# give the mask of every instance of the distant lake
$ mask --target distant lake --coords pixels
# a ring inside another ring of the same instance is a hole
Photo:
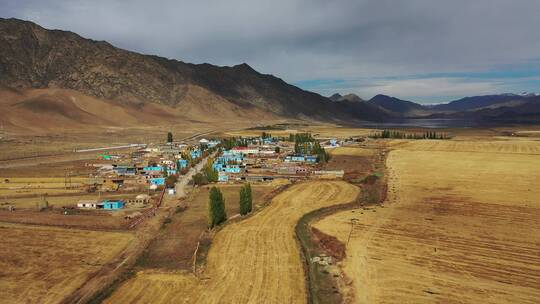
[[[497,125],[492,123],[488,123],[484,121],[480,121],[460,119],[442,119],[406,119],[394,120],[383,122],[369,122],[359,124],[363,127],[374,128],[442,128],[465,128],[484,127]]]

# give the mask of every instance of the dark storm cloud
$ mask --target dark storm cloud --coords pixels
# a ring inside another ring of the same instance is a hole
[[[370,95],[378,88],[396,95],[416,96],[418,90],[427,96],[444,93],[460,95],[473,91],[487,91],[505,88],[505,83],[492,79],[469,80],[453,77],[410,78],[410,75],[437,73],[482,73],[512,69],[525,66],[536,71],[540,70],[537,60],[540,56],[540,19],[537,15],[540,10],[540,0],[455,0],[451,1],[419,0],[310,1],[292,0],[257,1],[253,0],[205,1],[73,1],[2,1],[1,15],[35,21],[45,27],[71,30],[89,38],[106,40],[120,47],[192,62],[207,62],[223,65],[229,65],[246,62],[262,72],[276,74],[288,81],[299,82],[324,79],[332,80],[339,79],[351,85],[346,89]],[[311,88],[325,93],[333,89]]]

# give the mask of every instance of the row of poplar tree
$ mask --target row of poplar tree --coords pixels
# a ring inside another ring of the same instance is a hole
[[[210,189],[208,204],[208,226],[210,229],[221,224],[226,221],[227,217],[225,209],[225,201],[222,192],[215,186]],[[240,215],[246,215],[252,211],[252,191],[249,182],[240,188],[240,197],[239,201],[240,207]]]
[[[408,133],[397,131],[384,129],[382,132],[378,132],[370,135],[370,138],[378,139],[379,138],[408,139],[449,139],[449,136],[445,133],[440,133],[432,131],[428,131],[421,133]]]

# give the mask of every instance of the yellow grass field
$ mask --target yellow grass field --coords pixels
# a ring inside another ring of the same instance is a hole
[[[0,248],[0,303],[58,303],[65,297],[83,284],[90,274],[98,270],[105,264],[120,253],[123,249],[133,238],[132,233],[102,232],[11,224],[0,223],[0,237],[2,241]]]
[[[8,197],[13,198],[20,196],[27,196],[31,195],[38,196],[45,194],[51,195],[60,194],[73,194],[80,193],[81,189],[65,189],[65,182],[64,178],[14,178],[0,177],[0,198]],[[89,178],[81,178],[73,177],[71,180],[71,187],[78,187],[87,181]]]
[[[355,156],[369,156],[373,155],[374,151],[373,149],[369,149],[357,147],[337,147],[339,148],[334,148],[329,150],[330,154],[334,156],[336,155]]]
[[[333,181],[313,181],[295,185],[274,198],[269,206],[248,219],[228,225],[217,233],[209,253],[206,269],[199,279],[190,274],[157,272],[153,271],[138,273],[136,277],[125,282],[105,303],[306,303],[306,290],[304,272],[297,242],[294,237],[294,226],[303,214],[322,207],[350,201],[356,198],[359,189],[345,182]]]
[[[540,293],[540,142],[518,140],[520,141],[417,141],[399,145],[389,155],[387,161],[389,172],[388,198],[384,208],[379,207],[366,210],[345,211],[326,218],[314,225],[325,233],[333,235],[345,243],[352,228],[351,238],[347,248],[347,257],[341,264],[347,276],[352,279],[357,303],[538,303]]]

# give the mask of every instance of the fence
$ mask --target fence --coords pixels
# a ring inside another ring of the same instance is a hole
[[[158,208],[161,206],[165,192],[164,188],[160,195],[158,202],[152,207],[143,212],[144,213],[132,220],[132,221],[129,225],[129,229],[133,229],[147,218],[154,216]]]

